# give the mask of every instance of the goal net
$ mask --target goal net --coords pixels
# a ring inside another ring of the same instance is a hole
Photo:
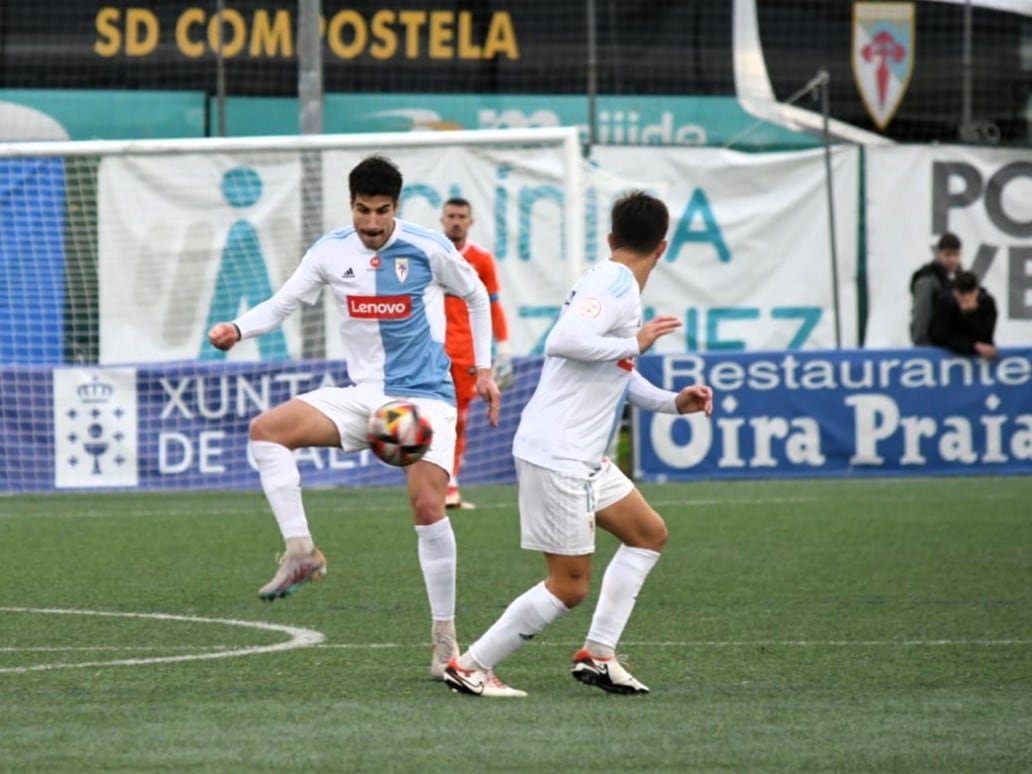
[[[212,322],[229,319],[272,294],[292,272],[308,245],[326,231],[350,223],[348,171],[373,151],[393,158],[405,177],[400,217],[437,229],[443,202],[454,195],[471,201],[475,222],[469,238],[495,253],[515,355],[533,353],[571,281],[583,268],[585,222],[580,145],[576,129],[547,129],[187,140],[0,143],[0,492],[103,489],[253,488],[259,484],[246,450],[247,423],[262,410],[316,386],[347,383],[333,304],[320,302],[295,314],[281,329],[222,353],[207,344],[206,333]],[[505,395],[502,429],[487,428],[480,405],[473,408],[462,480],[469,483],[512,480],[510,442],[518,414],[534,385],[534,361],[517,358],[517,382]],[[297,452],[306,486],[400,483],[402,475],[369,457],[322,449]]]

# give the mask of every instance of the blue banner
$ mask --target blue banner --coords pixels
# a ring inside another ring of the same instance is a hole
[[[60,363],[64,360],[65,324],[65,263],[64,240],[65,216],[65,173],[63,160],[58,158],[0,159],[0,363]]]
[[[906,350],[730,353],[715,355],[691,354],[641,357],[638,370],[652,382],[672,390],[699,382],[713,386],[715,397],[712,418],[696,415],[676,416],[634,411],[635,477],[651,481],[725,478],[1009,474],[1032,474],[1032,349],[1002,349],[996,362],[957,356],[931,347]]]
[[[1007,474],[1032,474],[1032,349],[1003,349],[997,362],[958,357],[932,348],[902,350],[830,352],[800,351],[652,356],[639,357],[638,368],[650,381],[670,389],[706,382],[716,391],[712,418],[633,412],[635,477],[647,481],[731,478]],[[131,367],[84,367],[6,366],[0,369],[0,492],[128,490],[258,489],[260,480],[246,450],[249,423],[259,412],[315,387],[348,384],[346,366],[337,360],[270,363],[187,362]],[[520,358],[516,383],[504,395],[500,428],[487,426],[483,404],[475,400],[469,420],[468,449],[462,473],[463,483],[514,483],[511,443],[521,413],[539,378],[541,359]],[[346,455],[335,449],[303,449],[296,452],[304,487],[402,486],[403,472],[383,465],[367,452]]]
[[[317,387],[349,384],[345,363],[338,361],[235,363],[184,362],[132,367],[0,367],[0,491],[257,489],[261,484],[248,452],[249,421],[263,410]],[[487,425],[485,404],[476,399],[469,413],[463,483],[511,483],[516,481],[510,447],[520,413],[538,379],[540,360],[519,360],[516,382],[505,394],[499,428]],[[295,453],[305,487],[390,486],[404,484],[403,471],[381,464],[368,451],[346,455],[338,449],[301,449]]]

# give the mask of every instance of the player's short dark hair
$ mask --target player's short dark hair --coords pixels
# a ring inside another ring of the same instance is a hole
[[[452,197],[444,202],[444,207],[453,206],[469,208],[472,211],[471,203],[466,198],[460,197]]]
[[[953,288],[960,293],[969,293],[978,289],[980,284],[978,277],[974,272],[965,270],[957,273],[953,284]]]
[[[666,236],[669,226],[669,213],[665,204],[660,200],[640,190],[635,190],[624,195],[613,204],[611,215],[612,246],[614,249],[625,248],[641,253],[648,253],[654,251]]]
[[[941,236],[937,244],[937,250],[961,250],[961,241],[956,235],[950,232],[944,232]]]
[[[394,162],[382,155],[373,155],[364,159],[352,169],[349,175],[350,200],[354,201],[357,196],[389,196],[395,204],[399,201],[403,180],[402,174]]]

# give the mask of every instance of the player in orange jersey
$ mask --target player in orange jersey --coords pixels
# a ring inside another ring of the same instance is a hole
[[[494,371],[496,383],[501,390],[511,385],[514,375],[505,313],[499,298],[499,286],[494,258],[487,250],[467,240],[468,232],[474,222],[470,203],[466,199],[455,197],[446,201],[443,207],[441,223],[445,234],[457,249],[476,270],[489,294],[495,349]],[[448,508],[472,508],[474,504],[462,501],[458,483],[458,476],[465,447],[465,428],[471,401],[476,395],[476,373],[469,317],[465,302],[460,297],[448,295],[445,299],[447,324],[444,348],[452,362],[451,371],[456,390],[458,417],[453,472],[447,489],[446,504]]]

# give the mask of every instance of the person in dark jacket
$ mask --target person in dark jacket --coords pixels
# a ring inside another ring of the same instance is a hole
[[[938,242],[935,259],[919,268],[912,276],[910,286],[912,301],[910,331],[912,342],[916,345],[931,345],[930,325],[936,301],[943,292],[949,289],[956,273],[960,267],[961,242],[955,234],[947,232],[942,234]]]
[[[980,356],[989,359],[995,359],[998,354],[993,342],[997,315],[995,299],[980,285],[977,275],[969,271],[960,271],[956,276],[952,289],[941,294],[934,309],[930,329],[932,343],[959,354]]]

